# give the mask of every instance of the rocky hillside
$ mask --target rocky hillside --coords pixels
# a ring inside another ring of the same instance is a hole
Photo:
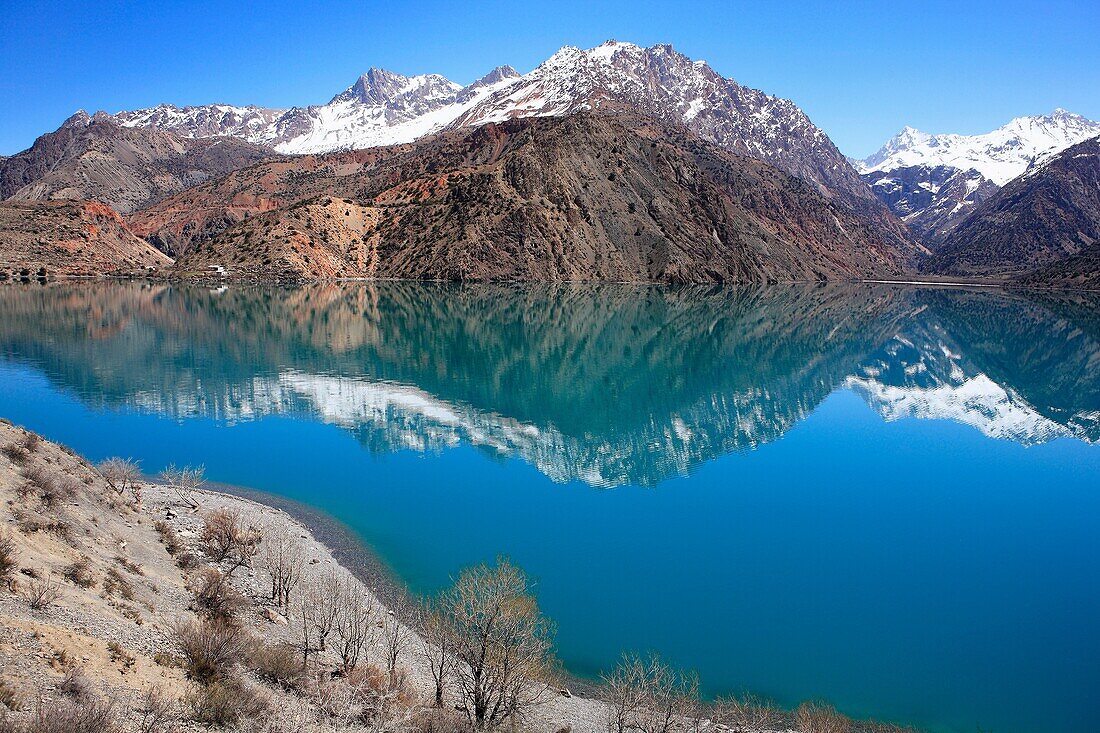
[[[196,184],[275,155],[270,149],[233,138],[188,139],[156,128],[132,128],[123,126],[104,112],[92,116],[79,112],[67,120],[57,131],[43,135],[27,150],[0,161],[0,199],[29,200],[66,199],[92,199],[102,202],[123,213],[131,212]]]
[[[88,201],[35,201],[0,203],[0,279],[20,279],[45,276],[92,276],[104,274],[146,273],[150,269],[163,269],[172,264],[171,259],[129,231],[119,214],[104,204]]]
[[[981,203],[997,192],[999,187],[973,169],[963,170],[944,165],[932,167],[918,165],[898,168],[890,171],[873,171],[863,176],[873,191],[908,228],[915,238],[934,250],[948,233]]]
[[[1014,180],[983,204],[951,233],[938,253],[926,264],[930,271],[949,275],[1011,277],[1022,276],[1054,283],[1084,282],[1097,277],[1091,263],[1098,261],[1094,251],[1100,244],[1100,138],[1093,138],[1067,149],[1039,168]]]
[[[762,160],[813,184],[824,197],[834,198],[858,216],[890,246],[906,246],[907,231],[873,195],[829,138],[792,102],[744,86],[715,72],[705,61],[690,59],[666,44],[645,48],[628,43],[610,41],[588,51],[566,46],[524,76],[503,65],[465,88],[438,75],[405,76],[374,68],[325,105],[285,110],[214,105],[179,108],[167,105],[115,115],[125,126],[154,127],[187,136],[232,135],[291,154],[316,153],[410,142],[435,133],[531,116],[562,116],[585,110],[626,110],[670,124],[685,126],[702,138],[732,152]]]
[[[464,130],[408,147],[307,159],[301,167],[282,161],[238,172],[221,181],[184,193],[185,210],[205,212],[203,222],[191,221],[191,234],[204,232],[177,262],[178,273],[201,273],[223,266],[231,276],[264,278],[391,277],[440,279],[601,280],[681,282],[751,282],[846,279],[899,272],[906,255],[887,245],[846,209],[822,197],[815,187],[758,160],[734,155],[689,133],[639,116],[580,113],[564,117],[528,118]],[[171,224],[180,203],[171,199],[143,214],[139,228],[147,232]],[[219,232],[235,201],[258,201],[257,209],[275,207]]]

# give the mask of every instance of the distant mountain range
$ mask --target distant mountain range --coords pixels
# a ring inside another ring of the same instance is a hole
[[[1005,208],[994,201],[1024,173],[1037,175],[1066,148],[1100,134],[1100,124],[1062,110],[1040,117],[1022,117],[987,135],[929,135],[908,127],[866,160],[850,162],[793,102],[748,88],[663,44],[647,48],[610,40],[588,51],[566,46],[525,75],[502,65],[466,87],[434,74],[407,76],[373,68],[324,105],[283,109],[217,104],[76,115],[22,153],[0,160],[0,199],[94,199],[127,215],[126,225],[192,273],[203,271],[260,279],[359,276],[753,282],[904,277],[906,273],[1027,279],[1062,284],[1087,281],[1090,258],[1077,259],[1073,279],[1062,278],[1055,260],[1017,244],[1042,234],[1071,256],[1088,247],[1089,192],[1067,187],[1064,198],[1047,202],[1042,227],[1026,216],[976,219]],[[1011,268],[979,247],[963,258],[938,252],[966,248],[952,233],[968,221],[966,232],[998,230],[1000,253],[1014,251]],[[48,271],[64,271],[64,248],[54,248]],[[42,228],[61,232],[63,221]]]
[[[1020,117],[989,133],[977,135],[928,134],[907,126],[874,154],[853,163],[878,197],[909,226],[915,237],[932,249],[937,248],[950,231],[1008,182],[1030,170],[1034,170],[1063,150],[1086,139],[1100,135],[1100,124],[1062,109],[1057,109],[1049,115]]]

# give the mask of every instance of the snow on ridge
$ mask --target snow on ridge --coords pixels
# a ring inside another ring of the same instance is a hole
[[[1017,117],[990,133],[974,135],[942,134],[931,135],[907,126],[875,153],[857,164],[858,172],[890,171],[909,166],[948,166],[964,170],[973,169],[1000,186],[1019,176],[1037,163],[1087,138],[1100,134],[1100,123],[1059,108],[1048,115]]]

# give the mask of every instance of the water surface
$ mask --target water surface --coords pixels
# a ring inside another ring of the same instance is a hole
[[[505,552],[537,578],[540,603],[557,622],[559,653],[570,671],[593,676],[627,650],[652,650],[699,672],[708,695],[748,689],[788,704],[823,696],[850,714],[912,723],[939,732],[1094,731],[1100,675],[1100,447],[1100,302],[1088,296],[1043,296],[893,286],[799,287],[736,290],[595,286],[455,286],[397,283],[280,289],[202,289],[119,283],[0,288],[0,414],[91,456],[133,455],[152,473],[169,463],[205,463],[208,477],[286,496],[316,506],[349,524],[416,592],[432,592],[466,565]]]

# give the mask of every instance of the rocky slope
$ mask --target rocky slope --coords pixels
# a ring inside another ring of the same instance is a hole
[[[1096,283],[1098,273],[1093,266],[1097,261],[1096,249],[1100,246],[1100,136],[1072,146],[1035,170],[1015,179],[982,205],[950,234],[937,254],[926,264],[929,270],[938,273],[969,276],[1027,277],[1031,281],[1069,284]]]
[[[270,149],[232,138],[191,139],[151,127],[137,128],[124,127],[104,112],[92,116],[79,112],[67,120],[57,131],[43,135],[27,150],[0,161],[0,199],[29,200],[64,199],[95,199],[123,213],[128,213],[203,181],[273,156]]]
[[[872,156],[854,163],[876,195],[901,218],[920,241],[934,249],[946,238],[948,232],[973,212],[976,207],[1002,186],[1072,145],[1100,133],[1100,124],[1059,108],[1049,115],[1020,117],[989,133],[969,136],[953,134],[930,135],[907,126]]]
[[[643,48],[632,44],[610,41],[589,51],[566,46],[532,71],[520,77],[511,67],[499,67],[465,88],[437,75],[403,76],[374,68],[326,105],[285,110],[215,105],[181,108],[166,105],[150,109],[119,113],[116,117],[125,126],[162,128],[186,136],[232,135],[288,153],[314,153],[410,142],[433,133],[530,116],[562,116],[589,109],[626,109],[670,124],[683,125],[705,139],[733,152],[761,159],[816,186],[819,193],[843,203],[892,246],[904,246],[906,231],[876,199],[832,142],[794,103],[744,86],[715,72],[703,61],[693,61],[666,44]]]
[[[104,204],[88,201],[0,202],[0,279],[15,279],[44,276],[91,276],[105,274],[145,273],[152,269],[166,268],[173,263],[171,259],[129,231],[119,214]]]
[[[412,147],[310,159],[301,167],[283,162],[237,172],[226,179],[185,193],[186,208],[209,213],[196,229],[221,227],[233,202],[245,197],[276,207],[185,248],[176,271],[195,274],[224,266],[232,277],[282,278],[389,277],[464,280],[613,280],[679,282],[759,282],[858,278],[899,272],[906,255],[885,244],[860,219],[820,195],[816,188],[757,160],[731,154],[684,131],[633,115],[578,113],[570,116],[513,120],[448,134]],[[138,228],[148,233],[168,224],[180,203],[170,200],[144,214]]]

